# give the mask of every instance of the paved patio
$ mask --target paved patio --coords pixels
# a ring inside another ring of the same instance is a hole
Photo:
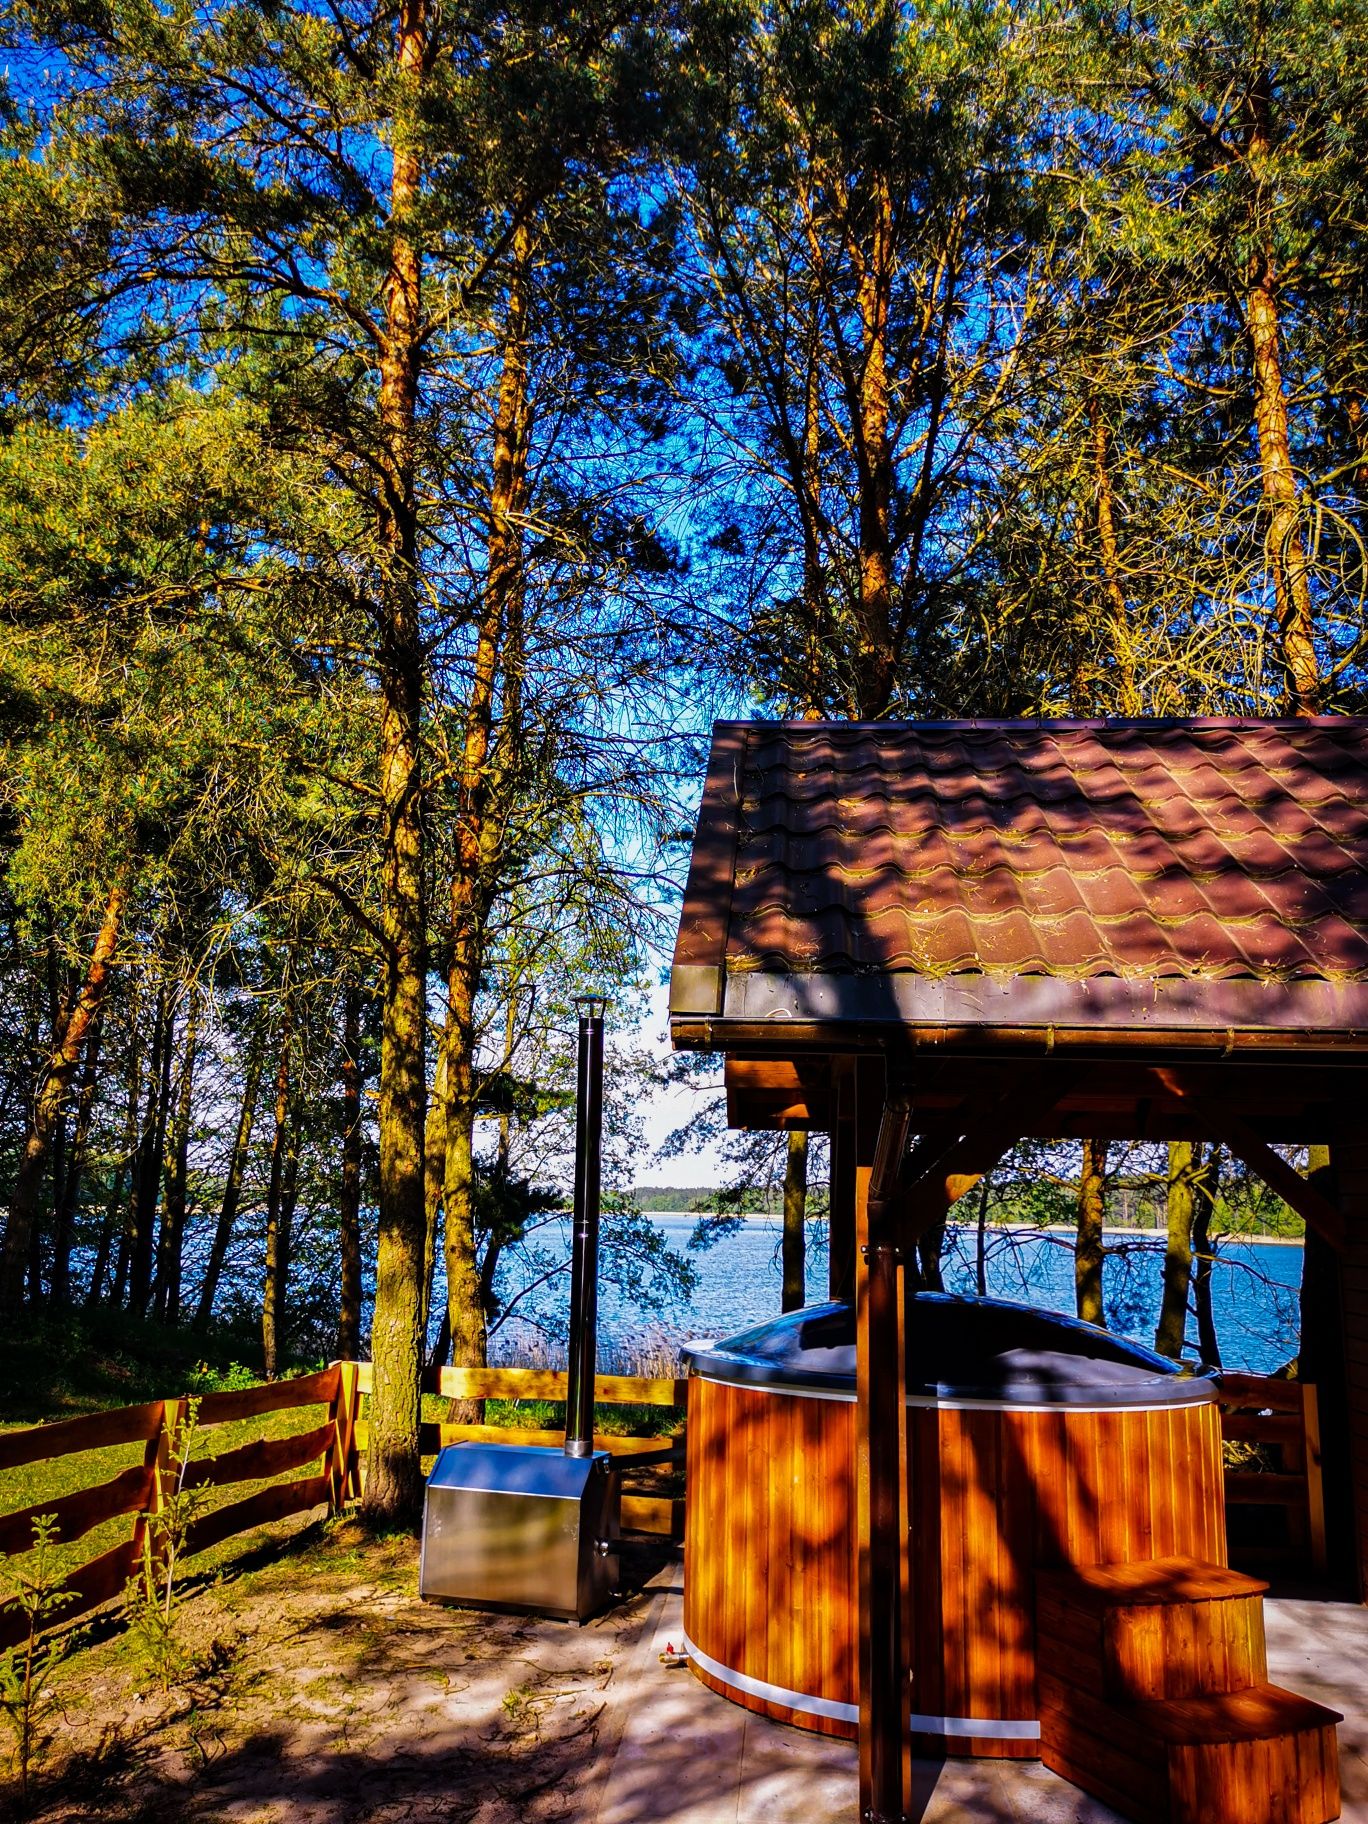
[[[857,1803],[854,1747],[759,1719],[706,1691],[687,1671],[662,1668],[658,1654],[681,1637],[682,1580],[677,1566],[662,1573],[639,1637],[614,1680],[596,1776],[586,1793],[585,1824],[854,1824]],[[1345,1714],[1340,1736],[1345,1821],[1368,1824],[1368,1607],[1274,1598],[1265,1605],[1271,1678],[1331,1705]],[[954,1762],[919,1765],[921,1824],[1117,1824],[1117,1814],[1032,1762]]]

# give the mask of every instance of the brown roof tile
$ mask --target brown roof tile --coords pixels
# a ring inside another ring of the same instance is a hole
[[[1368,983],[1368,720],[1327,718],[1292,722],[719,725],[685,901],[677,961],[737,977],[748,974],[1088,979]]]

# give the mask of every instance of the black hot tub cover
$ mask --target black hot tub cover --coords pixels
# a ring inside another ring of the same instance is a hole
[[[1108,1407],[1172,1405],[1213,1400],[1217,1382],[1210,1371],[1183,1366],[1135,1342],[1072,1318],[1011,1301],[919,1292],[908,1304],[908,1398],[981,1401],[1004,1405]],[[848,1303],[830,1303],[804,1308],[711,1345],[695,1345],[683,1351],[687,1367],[704,1378],[732,1383],[851,1396],[855,1383],[855,1315]]]

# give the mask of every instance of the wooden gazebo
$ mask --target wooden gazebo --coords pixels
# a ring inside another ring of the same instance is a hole
[[[1305,1218],[1319,1314],[1302,1365],[1320,1384],[1329,1545],[1342,1581],[1368,1596],[1368,720],[1328,718],[1280,721],[976,722],[902,724],[720,723],[715,732],[674,959],[670,1007],[674,1045],[723,1052],[732,1125],[827,1130],[832,1136],[831,1287],[857,1304],[857,1515],[861,1650],[861,1816],[890,1823],[910,1812],[904,1316],[903,1265],[951,1207],[1020,1138],[1210,1139],[1227,1145]],[[1331,1165],[1308,1180],[1272,1149],[1276,1142],[1330,1146]]]

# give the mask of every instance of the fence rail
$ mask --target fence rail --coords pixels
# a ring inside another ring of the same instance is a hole
[[[1230,1373],[1221,1376],[1222,1435],[1225,1442],[1255,1447],[1257,1467],[1230,1466],[1224,1475],[1227,1508],[1263,1508],[1283,1515],[1283,1537],[1250,1542],[1238,1537],[1238,1524],[1230,1546],[1232,1561],[1256,1570],[1302,1566],[1317,1577],[1326,1570],[1326,1539],[1317,1393],[1313,1383]]]

